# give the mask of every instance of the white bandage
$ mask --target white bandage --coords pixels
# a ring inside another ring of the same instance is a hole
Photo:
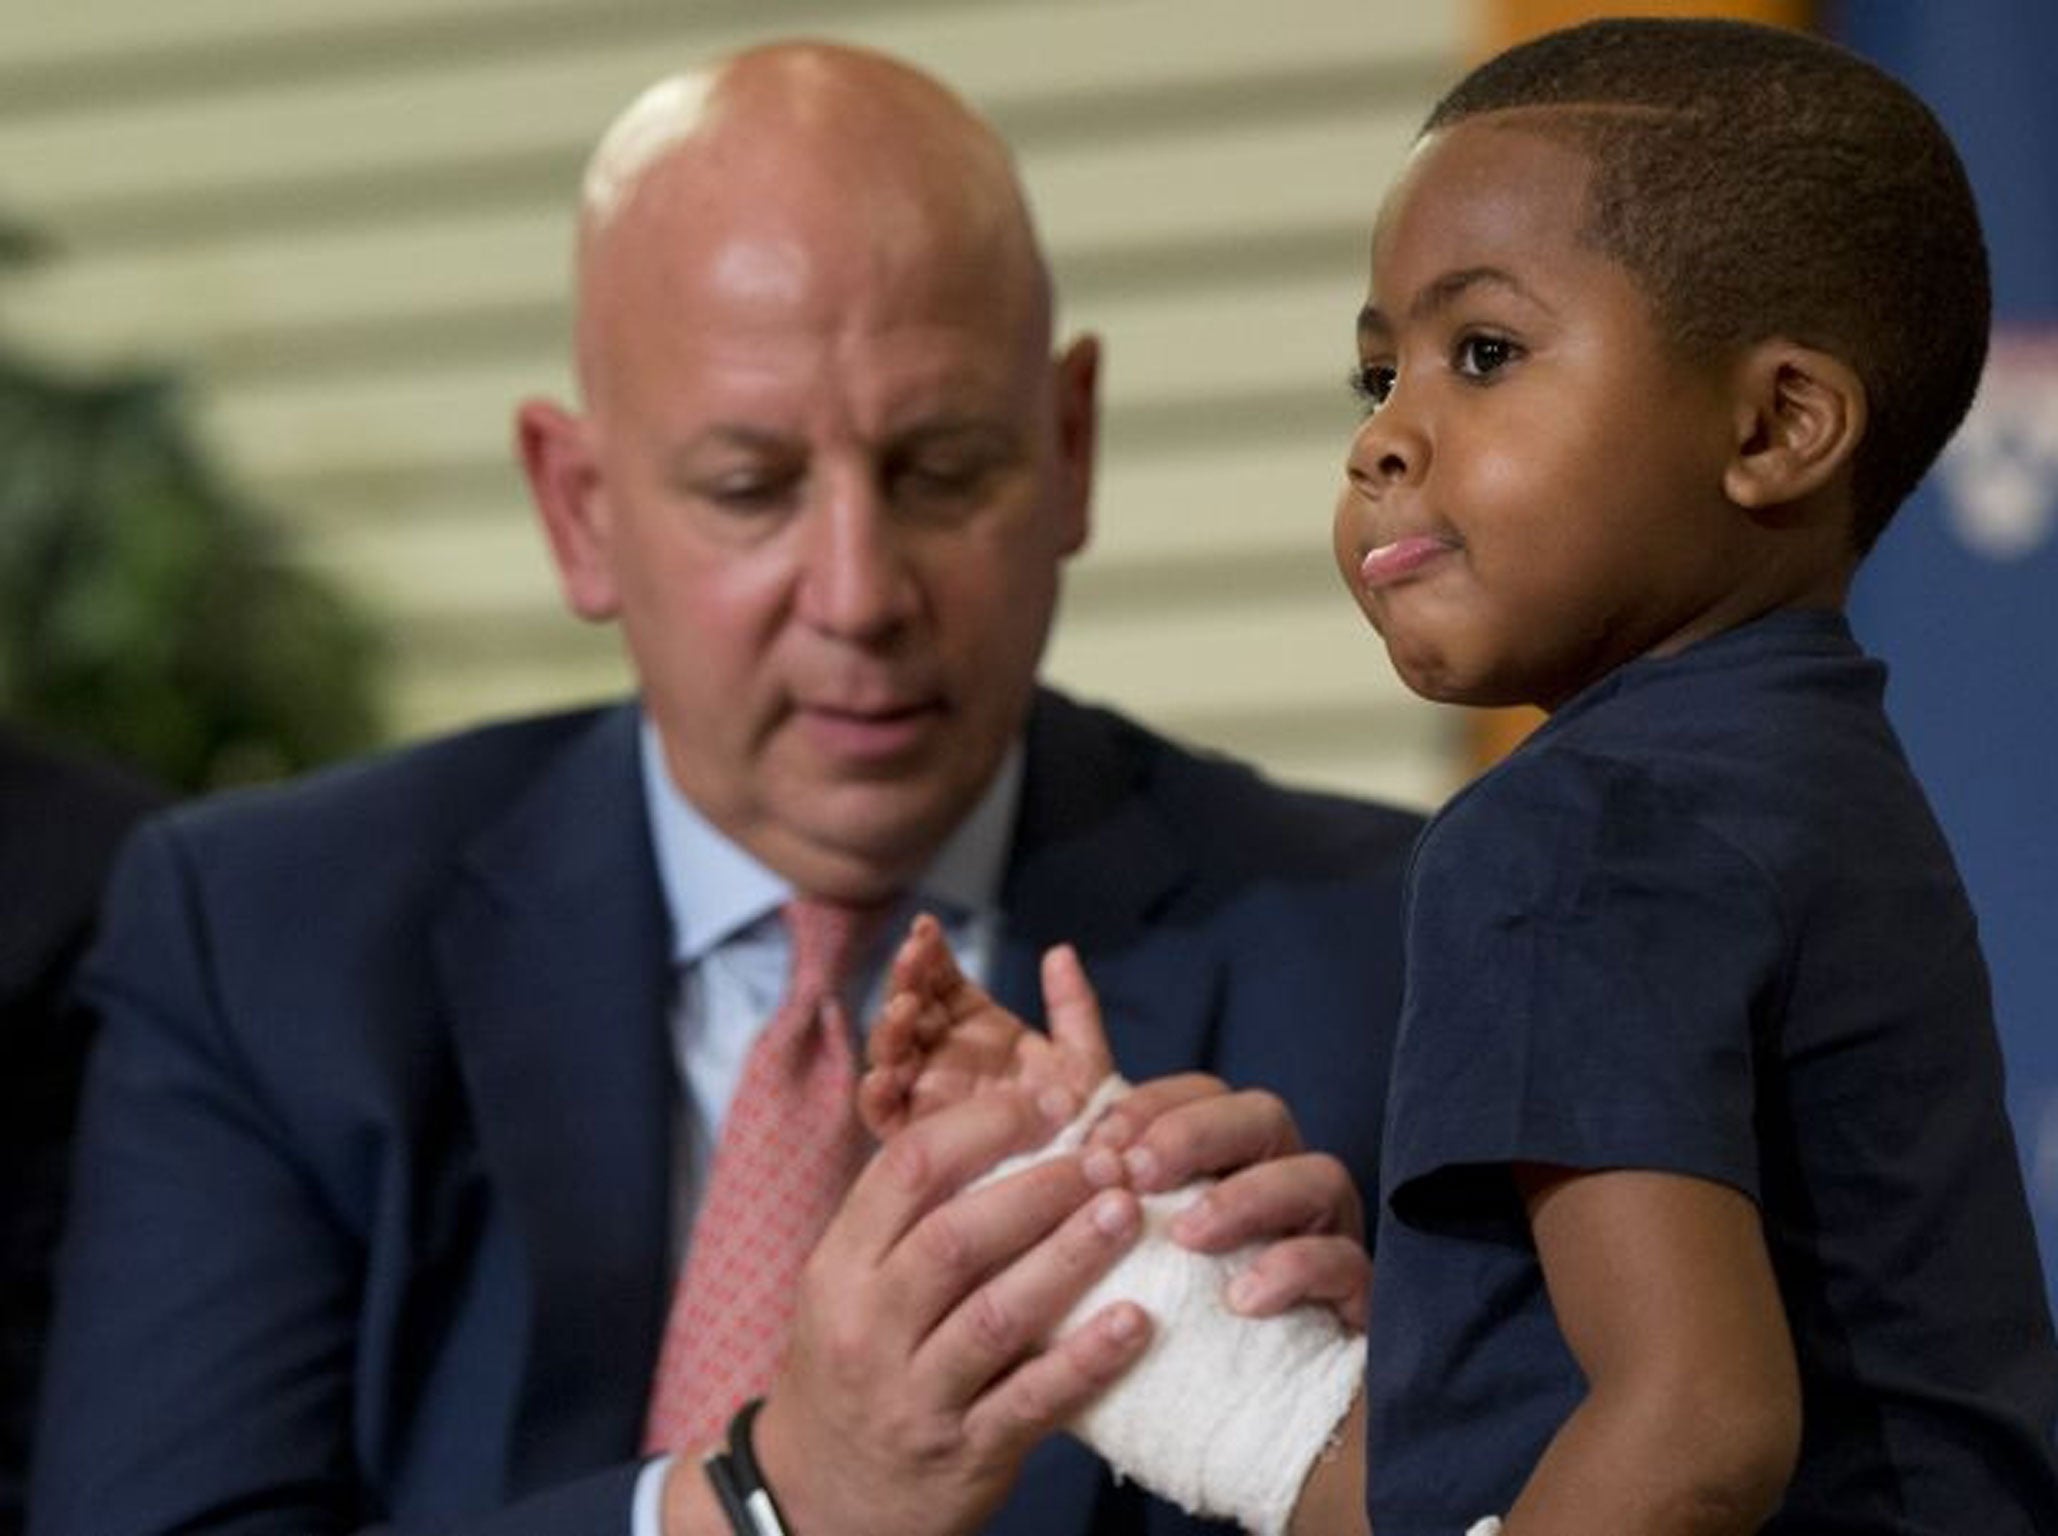
[[[1261,1250],[1256,1244],[1225,1255],[1199,1254],[1179,1246],[1165,1232],[1173,1216],[1200,1197],[1212,1181],[1197,1181],[1170,1193],[1143,1197],[1144,1231],[1138,1243],[1072,1308],[1059,1331],[1118,1299],[1134,1301],[1152,1317],[1155,1333],[1142,1358],[1071,1425],[1072,1431],[1115,1469],[1196,1515],[1233,1520],[1261,1536],[1283,1534],[1307,1474],[1350,1407],[1363,1379],[1366,1346],[1327,1309],[1308,1305],[1268,1318],[1246,1318],[1229,1311],[1223,1294],[1231,1279]],[[1091,1097],[1085,1109],[1043,1148],[1003,1163],[981,1183],[1077,1148],[1104,1111],[1130,1088],[1112,1076]]]

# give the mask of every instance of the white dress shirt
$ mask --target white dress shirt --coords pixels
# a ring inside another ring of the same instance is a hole
[[[641,727],[642,780],[657,869],[670,924],[675,981],[668,1017],[683,1111],[675,1117],[671,1262],[676,1274],[703,1193],[723,1119],[752,1044],[783,998],[789,961],[789,940],[779,914],[794,888],[713,827],[679,792],[666,768],[656,728],[646,715]],[[982,982],[988,974],[1000,924],[998,902],[1020,789],[1023,755],[1017,742],[987,789],[857,964],[845,1001],[862,1032],[879,1004],[886,964],[915,912],[932,911],[943,923],[954,954],[968,975]],[[631,1536],[660,1536],[659,1502],[668,1456],[648,1463],[637,1484]]]

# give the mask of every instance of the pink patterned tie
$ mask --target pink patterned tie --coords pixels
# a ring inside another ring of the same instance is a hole
[[[717,1441],[739,1404],[769,1387],[787,1341],[801,1268],[851,1183],[870,1146],[855,1109],[856,1063],[839,989],[884,911],[796,897],[782,911],[792,945],[787,997],[750,1050],[724,1122],[707,1189],[667,1320],[644,1428],[645,1451],[693,1451]]]

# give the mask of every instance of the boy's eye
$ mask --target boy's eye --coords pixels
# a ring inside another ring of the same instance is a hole
[[[1519,356],[1520,346],[1506,338],[1488,335],[1464,337],[1455,347],[1453,359],[1455,371],[1464,376],[1476,378],[1490,377]]]
[[[1349,381],[1353,393],[1368,411],[1377,409],[1387,401],[1394,387],[1396,372],[1392,365],[1384,363],[1362,363],[1352,370]]]

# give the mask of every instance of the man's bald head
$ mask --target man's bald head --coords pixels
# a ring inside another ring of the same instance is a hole
[[[677,284],[665,276],[697,263],[719,266],[727,288],[802,284],[818,259],[862,257],[886,279],[920,269],[926,282],[960,283],[983,292],[991,305],[1020,306],[1019,318],[1038,350],[1049,349],[1051,316],[1050,282],[1009,149],[988,123],[934,78],[885,55],[837,43],[787,42],[757,47],[649,87],[607,129],[588,165],[582,188],[578,253],[580,373],[590,401],[602,375],[608,335],[617,323],[640,324]]]
[[[652,89],[608,132],[588,175],[579,254],[578,366],[584,410],[529,400],[518,413],[518,442],[570,608],[582,618],[618,622],[676,786],[725,835],[803,890],[860,901],[909,887],[989,786],[1024,728],[1066,561],[1089,535],[1099,349],[1090,337],[1052,354],[1050,286],[1008,152],[989,127],[943,87],[910,67],[862,50],[807,42],[759,48]]]

